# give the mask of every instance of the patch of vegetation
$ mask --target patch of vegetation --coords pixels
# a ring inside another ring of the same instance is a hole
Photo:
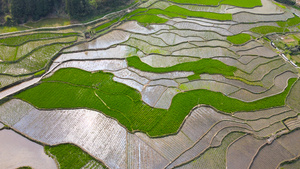
[[[123,20],[137,14],[142,13],[148,11],[148,9],[146,8],[137,8],[139,9],[135,9],[135,10],[131,12],[126,14],[126,15],[123,16],[121,20]]]
[[[142,102],[140,93],[134,89],[124,84],[113,81],[113,75],[109,73],[105,73],[101,71],[94,73],[87,72],[79,69],[71,68],[57,70],[50,78],[44,79],[42,83],[30,89],[24,91],[14,96],[27,102],[39,108],[49,109],[62,108],[68,109],[73,108],[86,108],[100,111],[107,115],[116,119],[130,131],[141,131],[147,133],[151,136],[159,136],[176,133],[182,122],[186,116],[194,106],[201,104],[210,105],[221,111],[229,113],[240,111],[253,111],[273,107],[285,105],[285,99],[292,85],[297,79],[290,79],[287,88],[282,93],[253,102],[243,102],[237,99],[230,98],[220,93],[202,89],[189,91],[180,93],[175,96],[169,109],[162,109],[154,108]]]
[[[211,1],[203,0],[169,0],[169,1],[177,3],[190,4],[206,5],[211,5],[216,6],[218,5],[220,0],[209,0]]]
[[[103,24],[95,28],[94,27],[95,32],[101,31],[102,30],[108,27],[109,27],[115,23],[118,22],[119,18],[117,18],[109,22]]]
[[[10,63],[0,62],[0,72],[3,73],[13,75],[17,75],[30,74],[34,72],[38,71],[44,68],[49,62],[52,57],[56,54],[64,47],[71,45],[73,43],[60,43],[58,44],[53,44],[39,48],[29,55],[28,55],[24,58],[14,63]],[[21,71],[16,71],[16,70],[20,70]]]
[[[182,14],[173,12],[171,11],[169,11],[165,9],[166,10],[158,9],[150,9],[146,12],[145,12],[146,14],[159,15],[157,14],[168,16],[166,17],[173,18],[178,17],[182,18],[186,18],[186,16]]]
[[[21,31],[29,29],[28,28],[21,26],[0,26],[0,33],[5,33],[14,32]]]
[[[224,0],[220,1],[220,4],[236,6],[238,7],[251,8],[259,6],[262,6],[261,0],[244,0],[240,1],[232,0]]]
[[[5,62],[10,62],[12,63],[17,61],[28,56],[33,53],[40,48],[51,45],[52,44],[62,43],[73,42],[77,40],[77,36],[72,36],[68,37],[51,39],[52,38],[48,39],[36,41],[31,41],[27,43],[23,44],[19,46],[13,47],[15,46],[10,46],[0,45],[0,59]]]
[[[142,15],[137,15],[133,16],[130,18],[128,19],[131,20],[135,20],[139,22],[139,23],[148,24],[153,23],[157,24],[161,24],[167,22],[168,20],[164,18],[159,17],[155,15],[144,14]]]
[[[26,35],[18,36],[11,36],[13,37],[4,38],[0,39],[0,43],[10,46],[18,46],[25,43],[25,42],[32,41],[36,41],[44,39],[54,38],[58,38],[70,36],[75,36],[79,34],[77,33],[37,33],[35,34]]]
[[[250,31],[261,34],[265,34],[277,32],[281,33],[285,32],[289,32],[289,29],[280,27],[270,26],[258,26],[260,27],[255,27],[250,29]]]
[[[196,11],[191,11],[184,8],[182,8],[178,6],[172,5],[165,9],[165,11],[170,12],[176,13],[182,15],[190,16],[193,17],[197,17],[210,19],[217,20],[232,20],[232,14],[223,14],[210,12]]]
[[[286,6],[279,4],[281,3],[273,2],[275,4],[280,7],[284,9],[286,9]]]
[[[211,19],[216,20],[232,20],[232,15],[230,14],[223,14],[210,12],[196,11],[191,11],[184,8],[182,8],[178,6],[174,5],[170,6],[164,10],[158,9],[151,9],[147,10],[146,8],[141,8],[134,11],[124,16],[123,19],[129,17],[129,15],[134,15],[128,19],[131,20],[135,20],[141,23],[164,23],[168,21],[167,19],[156,16],[159,15],[164,15],[170,18],[180,17],[181,18],[186,18],[187,16],[191,17],[195,17]]]
[[[215,6],[223,4],[235,6],[239,7],[252,8],[258,6],[262,6],[261,1],[262,0],[245,0],[241,1],[231,0],[197,0],[168,0],[177,3],[189,4],[206,5]]]
[[[277,24],[281,27],[288,27],[298,25],[300,22],[300,18],[297,16],[292,17],[294,18],[290,18],[286,21],[278,21]]]
[[[34,76],[39,76],[45,73],[45,70],[42,70],[34,74]]]
[[[153,72],[158,73],[162,73],[176,71],[193,71],[194,73],[199,75],[204,73],[211,74],[221,74],[225,76],[233,76],[235,71],[237,70],[237,68],[232,66],[229,66],[218,60],[216,60],[208,58],[201,59],[197,61],[191,62],[187,62],[164,68],[158,68],[152,67],[145,63],[141,61],[139,57],[135,56],[131,57],[126,58],[129,67],[133,67],[142,71]]]
[[[62,18],[46,18],[48,19],[43,19],[36,22],[29,22],[24,25],[35,28],[47,27],[51,27],[66,26],[71,24],[71,23],[70,19]]]
[[[198,74],[193,74],[195,75],[191,75],[187,77],[189,81],[201,79],[200,75]]]
[[[17,168],[18,169],[32,169],[32,168],[28,166],[25,166]]]
[[[83,167],[89,162],[93,160],[93,161],[97,161],[97,160],[93,158],[93,157],[86,153],[78,147],[74,145],[70,144],[60,144],[62,145],[52,146],[45,146],[45,152],[52,157],[53,155],[59,164],[59,168],[62,169],[79,169]],[[107,168],[100,163],[98,164],[101,165],[105,168]]]
[[[234,44],[242,44],[250,40],[251,38],[251,36],[249,34],[241,33],[236,35],[230,36],[229,37],[228,35],[227,40]]]
[[[233,132],[233,133],[228,134],[222,141],[221,145],[218,147],[214,147],[210,148],[204,152],[201,156],[194,160],[189,163],[188,162],[189,167],[196,168],[212,168],[225,169],[226,167],[226,154],[228,146],[234,141],[243,135],[244,133],[237,132]]]

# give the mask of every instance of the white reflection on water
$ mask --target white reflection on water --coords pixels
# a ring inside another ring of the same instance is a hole
[[[15,132],[11,130],[6,130],[6,129],[0,131],[0,168],[11,169],[13,169],[24,166],[29,166],[35,169],[56,169],[57,167],[54,160],[46,155],[44,152],[44,148],[40,145],[31,141]]]

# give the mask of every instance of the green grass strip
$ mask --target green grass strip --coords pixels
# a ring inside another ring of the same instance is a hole
[[[261,0],[224,0],[220,1],[220,4],[229,5],[240,7],[247,8],[252,8],[260,6],[262,6]]]
[[[202,89],[184,92],[177,94],[173,99],[169,110],[154,108],[142,102],[140,93],[134,89],[124,84],[113,81],[113,74],[101,72],[92,73],[73,68],[65,68],[57,71],[50,78],[44,79],[42,83],[34,87],[24,91],[14,96],[15,97],[30,103],[38,108],[52,109],[61,108],[67,109],[78,108],[86,108],[100,111],[107,115],[116,119],[130,131],[141,131],[147,133],[151,136],[161,136],[176,133],[185,118],[194,106],[201,104],[210,105],[221,111],[229,113],[240,111],[252,111],[285,105],[285,99],[292,85],[297,79],[289,79],[288,86],[282,93],[253,102],[245,102],[225,96],[221,93]]]
[[[156,24],[160,24],[165,23],[169,20],[168,19],[162,18],[155,15],[143,14],[141,15],[137,15],[133,16],[130,18],[128,19],[131,20],[135,20],[140,23],[147,24],[153,23]]]
[[[234,44],[242,44],[250,40],[251,38],[251,36],[249,34],[241,33],[236,35],[230,36],[229,37],[228,35],[227,40]]]
[[[124,16],[123,16],[121,20],[123,20],[127,18],[137,14],[140,13],[146,12],[148,9],[146,8],[139,8],[129,13]]]
[[[197,17],[210,19],[217,20],[232,20],[232,14],[223,14],[210,12],[196,11],[191,11],[189,10],[178,6],[172,5],[165,9],[165,11],[170,12],[176,13],[182,15],[184,15],[192,17]]]
[[[300,18],[297,16],[292,17],[294,18],[290,18],[286,21],[278,21],[277,24],[281,27],[288,27],[298,25],[300,22]]]
[[[189,4],[204,5],[215,6],[223,4],[230,5],[234,6],[247,8],[251,8],[259,6],[262,6],[261,0],[227,0],[169,0],[169,1],[177,3]]]
[[[55,158],[59,164],[60,167],[58,168],[63,169],[80,169],[86,165],[87,163],[91,161],[91,160],[96,161],[93,157],[86,153],[78,147],[74,145],[70,144],[59,144],[61,145],[53,146],[45,146],[45,151],[48,155],[55,156]],[[98,164],[106,168],[105,166],[98,162]]]
[[[166,17],[173,18],[178,17],[182,18],[186,18],[186,16],[184,15],[173,12],[168,11],[166,10],[158,9],[154,8],[156,9],[150,9],[146,12],[147,14],[158,15],[158,14],[168,16]]]
[[[250,29],[250,31],[261,34],[265,34],[279,32],[277,33],[289,32],[289,29],[280,27],[270,26],[258,26],[260,27],[255,27]]]
[[[284,9],[286,9],[286,6],[283,5],[274,1],[273,3],[280,7]]]
[[[193,74],[195,75],[191,75],[187,77],[189,81],[201,79],[199,74]]]
[[[223,14],[210,12],[196,11],[192,11],[173,5],[171,6],[170,6],[164,10],[158,9],[151,9],[147,10],[146,8],[141,8],[136,10],[126,15],[122,19],[129,17],[129,14],[134,15],[128,19],[131,20],[135,20],[141,23],[147,24],[154,23],[160,24],[169,21],[166,19],[160,17],[156,15],[164,15],[170,18],[180,17],[181,18],[186,18],[187,16],[191,17],[195,17],[211,19],[216,20],[232,20],[232,14]]]
[[[20,36],[16,36],[5,38],[0,39],[0,43],[10,46],[17,46],[22,44],[28,41],[35,41],[43,39],[52,38],[59,38],[69,36],[74,36],[79,34],[77,33],[35,33],[37,34],[24,35]]]
[[[201,59],[197,61],[178,64],[170,67],[162,68],[158,68],[152,67],[145,63],[141,61],[139,57],[135,56],[131,57],[126,58],[129,67],[133,67],[142,71],[153,72],[158,73],[162,73],[176,71],[193,71],[194,73],[199,75],[204,73],[211,74],[221,74],[227,76],[233,76],[235,71],[237,70],[237,68],[232,66],[229,66],[218,60],[216,60],[208,58]]]
[[[34,76],[39,76],[45,73],[45,70],[42,70],[34,74]]]
[[[217,6],[219,4],[220,0],[169,0],[169,1],[177,3],[190,4],[204,5],[208,5]]]
[[[109,22],[103,24],[99,26],[94,29],[96,32],[100,31],[108,27],[109,27],[115,23],[118,22],[119,18],[117,18]]]

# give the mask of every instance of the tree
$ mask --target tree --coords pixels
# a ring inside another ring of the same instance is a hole
[[[13,17],[18,18],[22,18],[24,16],[25,12],[25,1],[23,0],[11,0],[11,13]]]
[[[71,17],[73,18],[77,18],[85,16],[88,14],[89,14],[89,4],[87,0],[66,0],[66,10]]]

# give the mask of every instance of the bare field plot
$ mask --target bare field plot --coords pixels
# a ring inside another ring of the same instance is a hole
[[[177,168],[205,168],[209,169],[220,168],[226,168],[226,150],[230,143],[234,141],[236,139],[243,135],[243,133],[231,133],[225,137],[220,146],[221,147],[211,148],[209,149],[203,153],[200,157],[189,163],[182,166]]]
[[[234,142],[230,145],[229,144],[226,156],[226,167],[231,169],[235,169],[248,168],[250,165],[253,159],[260,148],[262,146],[266,144],[266,140],[259,140],[249,135],[245,135],[247,136],[242,137]]]
[[[262,168],[260,167],[269,168],[276,168],[281,162],[295,158],[296,156],[297,155],[293,154],[293,150],[298,152],[299,154],[299,151],[297,151],[299,147],[298,142],[299,144],[299,131],[296,131],[289,134],[283,136],[275,140],[272,144],[264,146],[261,149],[255,158],[250,168]],[[287,144],[290,147],[286,148]],[[288,137],[291,136],[291,138]]]
[[[284,121],[284,123],[288,128],[290,130],[294,130],[298,128],[300,128],[300,116],[296,116],[298,117],[288,119]]]

